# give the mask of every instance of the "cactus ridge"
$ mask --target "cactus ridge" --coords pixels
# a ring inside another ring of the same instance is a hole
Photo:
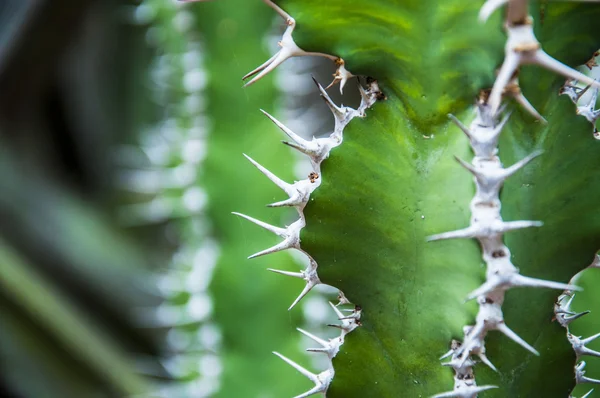
[[[274,246],[249,256],[249,259],[293,248],[305,254],[309,261],[308,268],[299,272],[292,272],[274,269],[267,270],[283,275],[305,280],[305,286],[287,310],[293,309],[316,285],[321,284],[318,274],[318,263],[300,246],[300,232],[307,225],[303,211],[312,193],[320,186],[322,179],[321,164],[329,155],[332,149],[342,144],[344,128],[356,117],[366,117],[366,111],[382,96],[376,81],[369,82],[366,90],[358,81],[358,87],[362,101],[357,109],[336,105],[322,86],[313,78],[322,98],[333,114],[335,123],[333,132],[326,137],[307,140],[295,133],[265,111],[261,110],[290,140],[282,142],[310,158],[312,170],[306,179],[289,184],[281,179],[247,155],[243,155],[271,181],[286,193],[289,198],[269,205],[271,207],[295,207],[300,218],[285,228],[274,226],[240,213],[233,213],[283,238],[281,242]],[[359,306],[341,310],[330,302],[330,306],[342,323],[327,325],[340,329],[340,335],[332,339],[324,340],[304,330],[298,328],[299,332],[318,343],[320,347],[306,349],[310,352],[326,354],[329,365],[325,370],[317,374],[311,372],[278,352],[273,353],[314,383],[314,387],[295,398],[303,398],[319,393],[326,393],[333,379],[335,373],[332,360],[338,354],[347,334],[359,327],[362,310]],[[281,48],[273,57],[243,77],[244,80],[253,77],[244,85],[246,87],[256,82],[289,58],[299,56],[321,56],[333,60],[338,67],[333,81],[328,87],[339,82],[341,92],[347,81],[354,76],[344,68],[344,61],[340,58],[326,54],[306,52],[298,47],[291,36],[296,25],[294,19],[279,7],[269,0],[263,0],[266,4],[275,10],[286,22],[287,27],[279,44]],[[350,303],[340,290],[338,306]],[[346,316],[342,311],[350,312]]]
[[[470,356],[475,355],[485,364],[497,372],[497,369],[485,354],[485,337],[490,330],[497,330],[535,355],[540,354],[506,325],[501,308],[506,290],[515,287],[542,287],[558,289],[578,290],[576,286],[568,284],[537,279],[520,275],[518,269],[512,263],[509,249],[503,244],[503,233],[518,229],[543,226],[539,221],[503,221],[500,212],[501,206],[499,195],[504,180],[518,171],[542,152],[535,152],[508,168],[503,168],[497,153],[496,141],[508,118],[506,115],[500,122],[493,114],[492,105],[487,102],[484,94],[477,104],[477,115],[468,129],[452,115],[449,116],[469,138],[475,156],[471,165],[457,158],[460,163],[473,174],[476,187],[476,193],[470,205],[471,213],[471,225],[466,228],[429,237],[429,241],[454,238],[475,238],[479,241],[487,267],[486,280],[481,286],[468,295],[467,300],[478,298],[479,309],[475,325],[464,327],[465,338],[462,343],[454,341],[450,350],[441,359],[451,356],[451,360],[442,365],[453,367],[455,374],[454,391],[436,395],[436,397],[454,396],[468,398],[476,397],[477,393],[497,386],[477,387],[473,370],[475,362]]]
[[[479,241],[486,266],[486,281],[478,288],[468,295],[467,300],[477,299],[479,309],[474,326],[464,326],[464,342],[453,341],[451,349],[440,359],[451,357],[451,361],[442,364],[455,370],[454,391],[438,394],[433,397],[452,397],[475,398],[479,392],[498,387],[494,386],[477,387],[473,370],[475,363],[470,357],[475,354],[484,363],[495,371],[498,371],[485,354],[485,338],[489,330],[497,330],[535,355],[539,355],[538,351],[520,337],[506,325],[501,308],[506,290],[515,287],[543,287],[571,291],[580,289],[575,285],[536,279],[520,275],[517,267],[512,264],[510,252],[503,242],[503,233],[518,229],[543,226],[540,221],[503,221],[500,212],[501,206],[499,195],[504,180],[526,165],[542,152],[534,152],[509,168],[503,168],[497,153],[498,138],[510,114],[499,121],[497,116],[505,110],[501,105],[503,97],[511,97],[527,111],[542,122],[546,121],[523,96],[518,86],[518,68],[524,64],[536,64],[567,77],[567,93],[578,106],[577,113],[585,117],[594,125],[600,115],[600,111],[594,110],[600,85],[598,81],[553,59],[543,51],[533,32],[533,20],[527,13],[527,1],[514,0],[486,1],[480,12],[480,20],[485,21],[493,11],[504,4],[508,5],[506,30],[508,34],[505,50],[505,58],[491,91],[480,95],[477,106],[477,115],[468,129],[454,115],[449,115],[452,120],[468,137],[475,156],[471,165],[457,158],[458,162],[475,176],[476,193],[470,205],[471,213],[471,225],[463,229],[430,236],[427,241],[457,238],[475,238]],[[579,361],[581,355],[600,356],[598,352],[586,348],[585,344],[598,338],[600,334],[582,340],[566,332]],[[564,327],[587,312],[577,314],[570,311],[571,295],[562,307],[560,303],[555,306],[557,318]],[[575,368],[576,383],[599,383],[600,381],[584,376],[585,361],[581,361]],[[588,103],[579,106],[578,102],[589,87],[594,87]],[[569,80],[581,81],[589,86],[579,90]]]
[[[248,257],[252,258],[293,248],[305,254],[309,261],[308,268],[299,272],[292,272],[274,269],[267,270],[283,275],[305,280],[305,287],[287,310],[294,308],[316,285],[321,284],[318,274],[318,264],[310,255],[302,249],[300,242],[300,234],[306,223],[303,210],[311,195],[320,185],[322,180],[321,163],[328,157],[331,150],[342,144],[344,127],[355,117],[365,117],[366,109],[370,107],[382,96],[376,81],[370,82],[367,89],[358,84],[362,102],[357,109],[335,105],[323,87],[315,80],[321,96],[334,115],[335,121],[334,131],[327,137],[306,140],[295,133],[265,111],[261,111],[292,140],[282,142],[310,158],[312,170],[306,179],[290,184],[280,179],[274,174],[248,156],[243,155],[268,178],[288,195],[288,199],[268,205],[272,207],[288,206],[297,209],[299,219],[285,228],[276,227],[240,213],[233,213],[283,238],[282,242]],[[340,335],[332,339],[324,340],[302,329],[297,330],[317,343],[320,347],[306,349],[310,352],[326,354],[330,364],[322,373],[314,374],[290,359],[277,352],[275,354],[314,383],[315,387],[295,398],[301,398],[326,392],[334,377],[333,359],[338,353],[346,335],[360,326],[361,309],[358,305],[351,309],[341,310],[330,302],[331,306],[341,323],[329,326],[340,329]],[[338,305],[350,303],[340,290]],[[346,316],[342,311],[350,312]]]
[[[582,116],[592,125],[593,135],[595,139],[600,139],[600,133],[596,125],[597,122],[600,118],[600,109],[595,108],[597,102],[599,91],[597,87],[592,88],[592,84],[583,85],[576,79],[567,79],[565,83],[561,88],[559,92],[560,95],[567,95],[576,107],[576,114]],[[598,61],[600,58],[600,50],[594,53],[590,59],[581,67],[588,70],[590,77],[596,81],[600,80],[600,68]]]

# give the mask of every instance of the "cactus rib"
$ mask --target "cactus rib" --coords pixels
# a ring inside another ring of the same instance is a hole
[[[344,127],[355,117],[364,117],[366,109],[371,107],[380,95],[376,81],[372,82],[366,90],[358,83],[362,101],[357,109],[337,106],[328,95],[323,87],[315,80],[321,96],[329,107],[335,119],[335,129],[327,138],[315,138],[311,141],[303,139],[265,111],[260,110],[293,141],[284,143],[309,157],[313,170],[306,179],[289,184],[278,178],[274,174],[246,155],[247,159],[274,183],[288,194],[289,198],[271,205],[294,207],[298,211],[299,219],[286,228],[275,227],[240,213],[232,213],[250,221],[284,238],[282,242],[270,248],[250,256],[251,258],[293,248],[305,254],[310,262],[306,270],[298,272],[291,272],[273,269],[268,270],[276,273],[305,280],[306,285],[288,309],[291,310],[312,288],[321,283],[318,274],[318,263],[300,247],[300,232],[306,225],[303,210],[312,192],[318,188],[321,182],[321,163],[328,157],[331,150],[342,144]],[[315,387],[295,398],[301,398],[326,392],[334,376],[333,359],[338,353],[346,335],[359,326],[362,309],[358,306],[351,310],[350,316],[345,316],[337,307],[329,303],[342,324],[330,326],[341,329],[339,337],[326,341],[301,329],[297,330],[320,344],[321,348],[308,349],[309,352],[325,352],[329,360],[329,368],[318,374],[312,373],[281,354],[273,352],[279,357],[315,383]],[[350,304],[341,290],[339,304]]]
[[[600,357],[600,352],[589,348],[586,345],[592,342],[600,337],[600,332],[586,338],[574,335],[570,329],[571,323],[592,311],[573,312],[571,308],[575,295],[572,290],[566,289],[558,298],[554,308],[555,317],[559,324],[566,329],[566,336],[574,351],[576,356],[576,364],[574,368],[575,379],[577,384],[589,383],[592,384],[600,384],[600,380],[595,379],[585,376],[585,370],[586,362],[581,359],[585,356]],[[590,269],[597,268],[600,261],[600,255],[596,254],[592,263],[585,269]],[[576,281],[582,274],[584,270],[574,276],[570,282]],[[583,398],[589,396],[593,390],[592,388]]]
[[[527,0],[512,0],[508,1],[488,1],[481,10],[480,19],[484,21],[497,8],[506,3],[508,7],[506,28],[508,36],[505,48],[505,58],[489,96],[485,94],[480,96],[477,115],[469,130],[453,116],[449,116],[469,138],[475,156],[472,166],[457,158],[458,162],[474,175],[476,194],[471,203],[471,225],[465,229],[429,236],[428,241],[453,238],[478,238],[487,268],[485,283],[470,294],[468,300],[475,298],[480,306],[475,325],[465,327],[465,338],[462,344],[454,342],[454,347],[442,358],[452,355],[451,361],[444,364],[455,369],[454,391],[435,396],[477,397],[477,389],[473,372],[474,362],[469,357],[475,353],[492,369],[497,370],[485,355],[484,339],[489,330],[498,330],[535,355],[540,355],[535,349],[522,339],[505,324],[501,308],[506,290],[513,287],[522,286],[577,290],[575,285],[534,279],[521,276],[518,270],[510,261],[510,251],[503,243],[502,234],[511,230],[536,226],[542,226],[542,222],[530,221],[503,222],[500,213],[499,193],[504,180],[541,153],[533,153],[508,169],[503,169],[497,154],[496,143],[508,116],[498,123],[497,115],[502,112],[501,103],[503,94],[513,97],[528,111],[541,120],[546,121],[522,95],[517,81],[518,68],[523,64],[537,64],[572,79],[585,81],[589,86],[575,93],[579,99],[591,86],[600,87],[597,81],[556,61],[543,51],[533,32],[533,19],[528,15],[515,16],[521,11],[527,10]],[[578,107],[577,112],[594,124],[600,113],[594,110],[597,94],[596,88],[588,104]],[[598,335],[582,340],[568,334],[577,355],[600,355],[594,351],[585,348],[585,342],[594,340]],[[557,310],[557,316],[563,327],[586,313],[572,314],[569,309],[572,296],[564,307]],[[575,367],[577,382],[600,383],[584,376],[585,361]]]
[[[264,110],[260,110],[292,140],[282,142],[309,157],[313,169],[307,179],[288,184],[248,156],[244,155],[248,160],[289,196],[288,199],[269,205],[273,207],[287,206],[296,208],[300,218],[286,228],[276,227],[240,213],[233,213],[254,223],[285,239],[279,244],[250,256],[252,258],[293,248],[305,254],[309,261],[308,268],[300,272],[291,272],[273,269],[268,270],[283,275],[303,279],[306,283],[304,288],[288,309],[290,310],[317,285],[321,283],[317,272],[318,263],[300,247],[300,232],[306,225],[303,210],[311,195],[321,184],[321,163],[328,157],[331,150],[342,144],[344,127],[355,117],[365,117],[366,108],[370,108],[381,95],[376,81],[371,82],[366,90],[358,83],[361,99],[358,109],[335,105],[323,87],[313,78],[322,98],[333,114],[335,121],[334,131],[326,138],[314,138],[309,142],[292,131]],[[341,329],[339,337],[326,341],[301,329],[297,330],[318,343],[323,347],[310,349],[306,351],[326,353],[329,361],[328,368],[318,374],[314,374],[278,352],[273,353],[313,382],[316,386],[295,398],[303,398],[319,393],[326,393],[333,379],[335,373],[332,360],[336,356],[344,342],[345,336],[359,326],[362,309],[356,305],[350,315],[346,316],[330,302],[332,308],[342,323],[338,325],[327,325]],[[289,58],[295,56],[313,55],[322,56],[334,60],[338,66],[332,85],[338,82],[342,91],[348,79],[354,76],[345,69],[343,60],[337,57],[325,54],[304,52],[293,41],[292,34],[296,21],[288,14],[269,0],[263,1],[286,20],[287,27],[280,42],[281,50],[264,64],[244,76],[243,80],[254,76],[245,86],[251,85]],[[349,304],[341,290],[339,304]]]

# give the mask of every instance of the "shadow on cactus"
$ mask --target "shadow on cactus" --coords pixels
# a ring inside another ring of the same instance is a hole
[[[592,99],[587,118],[581,118],[566,96],[557,96],[562,83],[577,81],[595,92],[600,83],[570,67],[584,64],[599,47],[596,23],[600,18],[599,5],[573,2],[548,2],[540,8],[522,0],[475,2],[456,1],[277,1],[263,0],[283,18],[287,26],[277,54],[246,76],[253,84],[288,58],[296,56],[325,56],[337,66],[334,83],[346,83],[353,75],[372,76],[366,88],[360,87],[363,101],[357,110],[333,104],[320,86],[321,95],[336,117],[335,131],[307,142],[274,120],[289,138],[289,145],[310,157],[317,179],[287,184],[261,169],[291,197],[285,204],[298,208],[299,221],[283,229],[243,216],[283,238],[280,244],[260,254],[294,248],[307,254],[311,260],[309,268],[295,275],[308,283],[300,298],[320,282],[341,289],[340,304],[354,303],[356,307],[340,319],[341,337],[327,341],[315,338],[331,361],[329,368],[314,373],[279,355],[315,384],[298,398],[326,392],[331,397],[477,397],[569,397],[577,379],[573,369],[577,357],[559,322],[554,321],[554,305],[562,290],[578,290],[568,281],[591,262],[600,244],[600,169],[599,143],[589,131],[598,116]],[[577,377],[578,382],[595,382],[592,378]]]

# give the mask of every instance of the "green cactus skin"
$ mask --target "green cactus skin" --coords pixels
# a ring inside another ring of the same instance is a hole
[[[491,87],[502,56],[503,36],[498,12],[485,26],[476,22],[480,4],[460,2],[394,1],[359,2],[285,0],[277,3],[295,19],[276,9],[289,23],[279,54],[263,66],[268,69],[288,56],[335,54],[327,57],[338,62],[338,76],[364,75],[376,77],[387,100],[376,105],[367,118],[353,121],[344,131],[344,144],[334,149],[325,163],[313,162],[322,179],[318,190],[313,192],[305,210],[306,226],[299,237],[267,226],[285,238],[283,248],[300,248],[316,260],[320,282],[340,288],[353,303],[361,305],[362,327],[345,337],[345,345],[333,361],[335,376],[330,386],[323,373],[315,374],[293,365],[316,385],[300,398],[324,391],[331,397],[368,396],[428,396],[452,389],[452,371],[441,367],[437,358],[447,350],[452,339],[463,339],[463,326],[471,324],[477,310],[475,305],[466,305],[461,301],[485,279],[476,245],[468,240],[426,244],[426,236],[467,227],[468,203],[473,196],[473,185],[450,156],[467,157],[469,142],[445,117],[450,112],[466,124],[472,109],[469,105],[480,90]],[[518,109],[503,129],[498,145],[503,163],[513,165],[540,148],[545,155],[506,181],[501,195],[504,220],[542,220],[545,227],[507,233],[504,242],[511,252],[510,259],[526,276],[565,283],[589,263],[600,242],[600,215],[596,198],[599,185],[597,146],[585,120],[578,118],[564,98],[556,96],[561,78],[534,66],[521,69],[518,83],[531,105],[526,113]],[[484,393],[491,397],[569,396],[575,382],[572,369],[575,357],[558,322],[551,322],[556,291],[536,289],[510,289],[502,306],[505,323],[542,355],[535,357],[497,332],[486,336],[487,357],[497,366],[498,372],[480,365],[475,369],[478,384],[499,387]],[[522,7],[528,2],[515,0],[508,3],[509,41],[505,62],[489,98],[492,128],[504,87],[506,96],[524,104],[511,73],[519,63],[539,63],[567,76],[598,85],[549,60],[546,53],[572,66],[583,63],[598,46],[594,25],[600,14],[600,8],[594,4],[554,3],[545,5],[544,24],[535,24],[535,33],[547,53],[540,51]],[[467,383],[464,389],[438,396],[476,397],[478,391]],[[534,120],[543,114],[548,124]]]

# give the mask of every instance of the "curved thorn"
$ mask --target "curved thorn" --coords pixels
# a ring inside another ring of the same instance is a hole
[[[568,78],[574,79],[594,87],[600,88],[600,82],[580,72],[565,65],[559,61],[553,58],[543,51],[538,49],[534,56],[534,63],[556,73]]]
[[[543,150],[537,150],[532,153],[516,163],[509,167],[504,169],[506,173],[504,173],[506,177],[512,176],[514,174],[519,170],[525,166],[534,159],[539,156],[543,154]]]
[[[277,352],[273,352],[273,354],[274,354],[283,360],[303,375],[312,381],[316,383],[318,382],[317,375],[309,371],[290,359]]]
[[[304,288],[288,309],[288,311],[293,309],[310,291],[313,287],[317,285],[319,283],[312,280],[307,280],[306,284]]]
[[[496,114],[500,105],[502,94],[505,88],[509,83],[512,77],[520,65],[521,59],[521,55],[510,50],[506,55],[505,59],[500,69],[500,71],[495,81],[491,92],[489,96],[488,103],[490,106],[492,115]]]
[[[426,241],[430,242],[440,240],[460,238],[472,238],[476,237],[474,229],[472,227],[468,227],[463,229],[438,234],[427,237]]]
[[[285,240],[280,243],[276,245],[262,251],[256,253],[248,257],[248,259],[251,259],[266,255],[285,250],[292,248],[294,248],[293,247],[292,243],[291,245],[288,240]]]
[[[452,114],[448,114],[447,116],[458,126],[469,139],[472,139],[472,134],[468,127],[467,127],[457,118]]]
[[[479,22],[486,22],[492,13],[505,4],[510,0],[487,0],[480,10],[479,15]]]
[[[311,339],[324,347],[326,347],[330,344],[328,342],[300,328],[296,328],[298,331],[307,337]]]
[[[302,279],[304,278],[304,274],[300,272],[293,272],[280,270],[269,268],[267,268],[267,270],[272,272],[287,276],[289,276]]]
[[[513,331],[504,323],[501,323],[497,325],[496,329],[518,344],[532,353],[537,356],[540,355],[538,351],[530,345]]]

